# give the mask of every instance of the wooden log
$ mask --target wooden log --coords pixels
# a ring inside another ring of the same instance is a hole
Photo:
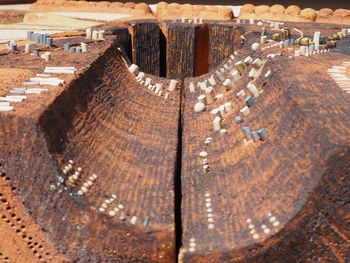
[[[173,187],[178,138],[179,98],[178,90],[171,93],[171,99],[165,100],[140,85],[129,71],[122,58],[118,42],[106,41],[104,50],[91,49],[91,54],[87,59],[88,66],[80,74],[68,81],[66,86],[57,88],[56,92],[47,95],[41,104],[33,98],[24,105],[17,105],[14,114],[0,114],[0,147],[7,150],[0,151],[1,166],[10,180],[12,185],[17,188],[18,196],[24,203],[36,223],[43,228],[58,249],[63,250],[70,262],[129,262],[133,261],[152,262],[167,262],[175,260],[174,194]],[[74,185],[68,183],[62,169],[69,160],[74,160],[75,169],[79,166],[82,170]],[[93,173],[99,176],[84,196],[78,195],[78,191]],[[116,196],[115,201],[107,207],[105,213],[101,213],[99,208],[112,195]],[[69,62],[69,56],[63,53],[57,58],[63,63]],[[166,88],[170,81],[152,78]],[[20,64],[24,67],[30,66],[32,60],[22,60]],[[80,66],[85,67],[83,60],[79,60]],[[117,206],[120,210],[113,214]],[[156,120],[149,116],[157,116]]]
[[[114,27],[111,29],[111,33],[116,36],[116,40],[122,47],[123,48],[126,55],[128,57],[131,62],[132,60],[132,53],[131,36],[129,32],[127,27]]]
[[[236,25],[231,23],[221,22],[211,22],[208,24],[209,28],[209,69],[211,70],[217,67],[223,60],[227,58],[237,50],[240,48],[240,41],[239,37],[242,33],[242,28]]]
[[[195,32],[196,26],[187,24],[173,23],[168,23],[167,26],[167,78],[182,79],[193,76],[194,72],[194,64],[195,42]]]
[[[133,63],[139,66],[140,71],[154,75],[159,77],[160,63],[160,31],[158,22],[151,20],[137,20],[129,23],[129,31],[131,35],[132,45],[132,59]]]

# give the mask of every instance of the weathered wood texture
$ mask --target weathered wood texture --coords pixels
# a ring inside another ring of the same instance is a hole
[[[132,60],[132,49],[131,36],[129,32],[127,27],[115,27],[111,29],[111,33],[116,36],[116,42],[123,48],[126,55],[129,59],[131,62]]]
[[[167,31],[167,77],[172,78],[185,79],[183,78],[197,76],[207,73],[211,69],[216,68],[222,61],[230,56],[235,50],[239,49],[240,43],[239,39],[242,29],[238,27],[233,23],[216,22],[211,21],[207,23],[199,25],[194,25],[183,23],[168,22],[166,25]]]
[[[188,87],[190,82],[203,81],[205,77],[185,80],[185,107],[183,115],[182,196],[183,247],[180,256],[183,262],[288,262],[315,260],[330,262],[344,262],[349,256],[349,201],[348,191],[350,170],[349,163],[350,134],[348,127],[350,120],[350,99],[326,73],[329,66],[334,65],[350,58],[341,54],[332,53],[320,56],[292,61],[282,57],[268,65],[272,69],[272,76],[267,82],[262,94],[257,98],[249,116],[242,124],[235,124],[234,118],[245,104],[243,100],[238,100],[235,94],[247,85],[248,80],[246,77],[237,82],[233,90],[226,92],[220,83],[215,86],[216,93],[224,93],[224,98],[210,105],[204,113],[195,113],[193,108],[200,92],[190,93]],[[222,124],[229,134],[221,137],[213,128],[210,110],[228,101],[233,102],[234,108],[232,112],[224,116]],[[253,131],[264,127],[270,136],[268,141],[245,145],[242,127],[249,125]],[[202,158],[198,157],[201,151],[208,151],[209,173],[202,173]],[[211,199],[214,229],[209,229],[208,214],[206,203],[207,198]],[[196,238],[195,252],[190,252],[191,238]],[[207,137],[212,137],[213,141],[207,147],[204,143]],[[255,239],[252,234],[258,234]]]
[[[7,175],[5,171],[6,167],[4,160],[0,160],[0,213],[1,217],[0,226],[1,235],[0,236],[0,262],[67,262],[68,260],[63,254],[56,250],[46,234],[34,221],[30,214],[28,214],[25,207],[18,198],[16,187],[11,186],[11,180]]]
[[[196,26],[191,25],[187,24],[175,23],[168,23],[167,26],[167,78],[182,79],[193,76],[194,72],[194,62],[195,40],[195,30]]]
[[[242,28],[232,23],[216,22],[208,22],[209,30],[209,69],[211,70],[217,67],[223,60],[227,58],[237,50],[240,48],[240,43],[239,38],[242,33]]]
[[[174,194],[173,189],[177,143],[179,96],[174,93],[171,100],[165,100],[139,85],[128,71],[117,48],[117,42],[107,42],[104,52],[73,80],[63,87],[58,87],[59,93],[53,91],[41,96],[42,104],[34,100],[32,112],[30,99],[12,113],[0,115],[1,150],[0,157],[4,161],[3,166],[13,186],[18,187],[18,195],[24,202],[36,222],[43,228],[59,250],[64,252],[72,262],[108,262],[155,261],[166,262],[173,261],[175,256],[174,205]],[[69,159],[74,160],[75,164],[83,169],[82,176],[78,183],[79,188],[93,172],[98,175],[98,179],[87,195],[83,197],[77,197],[77,187],[65,187],[57,185],[60,177],[64,177],[60,170]],[[107,212],[121,203],[125,208],[114,217],[99,214],[97,210],[113,193],[117,196],[116,201],[108,208]],[[55,53],[56,59],[67,62],[66,53],[62,52],[62,57]],[[147,216],[151,217],[149,225],[145,228],[142,223]],[[123,210],[127,221],[117,220]],[[153,78],[167,86],[170,81]],[[136,225],[132,225],[130,221],[133,216],[137,216]],[[79,62],[83,67],[82,58]]]
[[[160,61],[160,49],[159,45],[160,41],[160,31],[158,22],[151,20],[145,20],[143,21],[136,21],[130,22],[130,32],[132,36],[132,61],[139,66],[140,70],[146,73],[152,74],[159,77]]]

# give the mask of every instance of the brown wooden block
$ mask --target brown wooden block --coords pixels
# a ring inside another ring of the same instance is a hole
[[[227,58],[237,50],[240,48],[240,43],[241,42],[237,41],[242,33],[242,29],[236,25],[232,23],[218,22],[211,22],[208,24],[209,28],[209,66],[210,70],[216,68],[223,60]]]
[[[139,20],[130,22],[130,27],[129,31],[131,35],[132,43],[132,59],[133,63],[138,65],[141,71],[158,76],[159,76],[160,58],[160,50],[159,46],[160,40],[160,31],[158,22],[151,20]]]
[[[167,23],[167,55],[166,53],[167,60],[167,78],[179,79],[183,79],[187,77],[193,76],[194,70],[194,63],[195,41],[195,26],[191,25],[183,25],[179,23]]]
[[[122,58],[123,54],[117,49],[120,44],[110,36],[106,36],[106,41],[90,45],[89,54],[79,54],[80,58],[76,63],[71,62],[73,57],[78,55],[62,51],[53,52],[54,63],[70,64],[84,70],[74,76],[64,76],[67,84],[61,87],[54,87],[45,94],[31,97],[23,103],[17,105],[14,114],[0,114],[0,152],[1,168],[17,190],[17,196],[24,204],[34,221],[42,228],[57,250],[63,252],[70,262],[147,261],[169,262],[175,260],[174,199],[174,191],[173,187],[178,139],[179,97],[178,91],[173,92],[170,99],[166,100],[138,83],[130,72]],[[81,178],[77,181],[76,186],[61,183],[68,180],[61,170],[72,159],[75,169],[82,167]],[[99,176],[94,184],[84,196],[78,196],[77,191],[92,174]],[[106,209],[105,213],[101,214],[99,209],[113,194],[117,197]],[[154,83],[162,83],[165,88],[169,86],[169,80],[152,77]],[[31,58],[21,60],[22,67],[33,67]],[[113,217],[108,213],[117,207],[121,208]],[[118,218],[125,213],[125,221]],[[144,222],[148,217],[149,221],[145,227]],[[149,117],[158,115],[157,120]]]

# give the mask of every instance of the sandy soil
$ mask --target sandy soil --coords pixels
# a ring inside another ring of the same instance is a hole
[[[55,14],[35,12],[36,13],[28,13],[24,16],[23,21],[23,23],[27,24],[40,25],[48,25],[54,27],[63,28],[61,27],[72,28],[84,28],[96,26],[103,24],[101,22],[87,21],[82,19],[78,19],[74,18],[74,15],[70,16],[69,17],[69,12],[65,13],[64,12]]]
[[[134,17],[142,16],[144,18],[152,18],[154,17],[150,8],[148,5],[143,3],[137,4],[130,2],[125,3],[115,2],[111,3],[106,1],[100,2],[72,1],[68,1],[64,0],[55,2],[56,3],[41,0],[37,2],[31,6],[31,10],[39,11],[52,11],[56,12],[61,11],[68,12],[86,12],[103,13],[124,14],[128,14]]]
[[[173,3],[169,4],[162,2],[157,5],[157,18],[163,20],[167,19],[180,18],[201,18],[215,20],[231,20],[233,16],[232,8],[226,7],[207,6],[201,5],[193,5],[187,4],[181,5]]]
[[[0,68],[0,79],[2,79],[0,89],[0,96],[3,96],[7,94],[8,90],[14,87],[19,86],[21,85],[23,81],[29,80],[29,78],[33,76],[33,72],[32,71],[27,69],[11,68]]]
[[[25,13],[24,11],[12,10],[0,10],[0,24],[8,24],[22,22]]]
[[[66,258],[55,249],[52,243],[28,214],[23,204],[15,195],[18,190],[14,187],[11,187],[11,182],[4,172],[1,172],[1,161],[0,164],[0,213],[1,217],[0,224],[0,229],[1,233],[0,238],[0,262],[16,262],[20,263],[29,262],[69,262]]]

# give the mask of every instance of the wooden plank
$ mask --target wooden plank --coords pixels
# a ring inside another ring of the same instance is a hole
[[[158,22],[151,20],[138,20],[130,23],[130,31],[132,38],[132,60],[134,64],[138,65],[141,71],[157,76],[159,76],[160,62],[160,49],[159,45],[160,41],[160,31]]]
[[[194,72],[194,61],[195,39],[195,26],[187,25],[183,25],[179,23],[169,23],[167,30],[167,78],[182,79],[193,76]]]
[[[232,23],[217,22],[209,23],[209,66],[210,70],[216,68],[223,60],[227,58],[237,50],[240,48],[240,41],[237,41],[241,33],[242,29],[236,25]]]

